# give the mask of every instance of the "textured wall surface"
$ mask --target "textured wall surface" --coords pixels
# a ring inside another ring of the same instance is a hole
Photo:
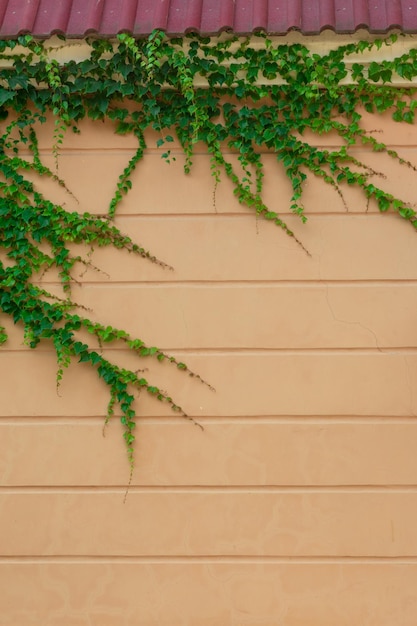
[[[417,323],[417,238],[411,226],[392,215],[381,215],[354,190],[346,190],[347,210],[336,193],[315,180],[306,185],[307,225],[287,216],[311,257],[276,227],[257,220],[235,200],[227,180],[219,185],[214,206],[208,155],[198,149],[191,175],[182,174],[183,156],[169,165],[151,148],[135,173],[133,190],[120,207],[116,223],[174,268],[171,272],[123,253],[95,251],[93,261],[103,272],[86,271],[73,291],[75,300],[94,309],[96,319],[122,327],[184,360],[216,388],[215,392],[166,365],[150,365],[150,375],[205,427],[203,431],[145,398],[140,400],[134,479],[125,505],[123,501],[129,470],[117,418],[101,434],[108,395],[93,371],[83,364],[69,367],[58,396],[55,387],[55,357],[46,344],[34,352],[23,346],[20,328],[11,329],[11,341],[0,350],[0,625],[13,626],[414,626],[417,622]],[[102,213],[107,206],[118,177],[135,148],[131,139],[114,135],[110,126],[85,122],[80,136],[68,135],[60,159],[60,173],[81,204],[51,185],[47,192],[74,208]],[[383,157],[358,149],[358,157],[389,175],[380,184],[414,201],[417,174]],[[274,209],[287,214],[290,185],[270,155],[266,155],[266,199]],[[417,130],[384,120],[382,138],[417,165]],[[40,136],[42,153],[52,167],[49,126]],[[113,350],[113,357],[134,367],[135,361]]]

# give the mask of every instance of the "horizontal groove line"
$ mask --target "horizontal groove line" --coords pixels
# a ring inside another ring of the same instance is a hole
[[[408,493],[417,494],[417,484],[402,485],[289,485],[267,486],[253,484],[255,485],[151,485],[131,485],[128,490],[128,497],[137,494],[155,493],[178,494],[244,494],[248,495],[265,494],[300,494],[304,495],[317,494],[356,494],[361,493],[365,494],[390,493]],[[0,495],[20,494],[24,495],[35,494],[39,495],[56,494],[109,494],[125,496],[127,485],[91,485],[87,486],[83,485],[59,486],[54,485],[8,486],[0,486]]]
[[[247,211],[239,211],[229,212],[217,211],[207,212],[185,213],[170,212],[164,213],[126,213],[118,212],[116,217],[126,219],[136,219],[154,221],[164,219],[176,219],[180,218],[185,220],[190,219],[213,219],[217,220],[221,218],[226,219],[247,219],[256,220],[256,212],[248,208]],[[318,217],[354,218],[359,218],[366,219],[370,217],[379,217],[381,220],[381,213],[377,211],[339,211],[317,211],[309,213],[307,210],[305,215],[309,220]],[[293,212],[283,211],[279,211],[279,215],[284,218],[291,217],[297,219]],[[298,234],[302,234],[303,225],[298,217],[297,224],[300,223],[300,230]],[[259,216],[258,221],[262,223],[267,222]],[[397,220],[399,218],[393,212],[387,215],[395,216]],[[299,250],[296,246],[295,250]]]
[[[256,212],[249,208],[246,210],[235,210],[231,211],[221,210],[216,211],[176,212],[159,211],[139,212],[123,212],[121,209],[116,215],[116,219],[121,218],[131,220],[146,220],[151,221],[176,219],[181,218],[185,220],[210,219],[246,219],[256,222]],[[347,218],[351,217],[364,219],[377,217],[381,220],[381,214],[378,210],[360,211],[347,210],[306,211],[306,217],[310,220],[317,218]],[[303,232],[303,225],[299,218],[291,211],[287,211],[284,206],[284,210],[278,212],[281,217],[291,217],[300,226],[299,235]],[[103,216],[103,211],[95,211],[89,211],[93,217]],[[393,213],[384,214],[386,219],[390,216],[398,220],[398,216]],[[266,220],[258,216],[258,223],[267,224]],[[269,224],[270,228],[274,228],[274,224]],[[280,231],[275,227],[276,233]]]
[[[224,555],[212,556],[205,555],[151,556],[111,556],[107,555],[99,556],[80,555],[76,556],[57,555],[51,556],[37,556],[16,555],[12,556],[0,556],[0,565],[24,563],[43,564],[41,563],[90,564],[116,563],[124,564],[128,563],[135,564],[191,564],[195,563],[208,564],[228,564],[239,563],[244,564],[287,565],[318,565],[327,564],[348,565],[361,564],[378,565],[384,564],[399,565],[412,565],[417,566],[417,556],[376,556],[372,557],[366,556],[308,556],[302,557],[278,556]]]
[[[80,285],[73,285],[81,289],[85,286],[91,286],[103,288],[144,286],[153,288],[160,287],[164,287],[172,289],[180,287],[198,287],[207,288],[208,286],[221,288],[232,287],[252,286],[255,288],[266,287],[279,287],[286,288],[292,286],[302,288],[308,288],[340,286],[345,286],[354,288],[359,287],[384,287],[388,285],[408,286],[417,287],[417,277],[414,279],[339,279],[313,279],[309,280],[303,279],[279,279],[263,280],[254,279],[250,280],[236,279],[237,280],[229,279],[221,281],[217,280],[181,280],[154,281],[138,280],[134,281],[112,280],[107,281],[103,280],[83,280]],[[36,285],[40,284],[45,285],[61,286],[60,282],[56,280],[44,280],[40,281],[33,281]]]
[[[256,215],[251,212],[228,213],[222,212],[216,213],[191,213],[187,214],[169,213],[159,213],[117,214],[117,218],[122,218],[125,220],[151,221],[164,220],[182,220],[182,221],[202,219],[212,219],[217,220],[222,219],[227,220],[236,219],[256,221]],[[360,218],[379,217],[381,220],[381,215],[375,212],[365,213],[355,212],[355,213],[335,211],[329,212],[317,212],[310,214],[306,213],[307,220],[312,221],[316,218],[335,218],[333,219]],[[286,249],[293,249],[301,254],[300,248],[296,246],[294,240],[288,239]],[[292,227],[301,240],[303,235],[302,226],[297,231],[297,225],[292,224]],[[289,217],[293,217],[293,213],[279,212],[279,216],[285,221]],[[259,218],[259,221],[266,224],[266,221]],[[277,243],[277,249],[283,246]],[[281,243],[287,241],[284,239],[280,239]],[[263,234],[256,233],[257,237]],[[124,227],[120,226],[123,232]]]
[[[218,211],[187,213],[166,213],[162,212],[158,213],[154,212],[140,213],[117,213],[117,218],[121,217],[124,219],[146,219],[159,220],[160,218],[173,219],[178,217],[184,219],[207,219],[205,218],[224,219],[256,219],[256,213],[249,208],[245,211]],[[381,213],[375,210],[367,211],[343,211],[337,209],[333,211],[317,211],[305,212],[305,217],[313,222],[316,217],[321,218],[355,218],[368,219],[377,217],[381,220]],[[299,236],[303,233],[303,225],[300,220],[296,220],[295,215],[284,208],[282,211],[277,212],[282,219],[293,218],[296,224],[300,224]],[[266,220],[259,216],[257,221],[266,224]],[[398,218],[393,212],[386,215]]]
[[[90,154],[93,156],[105,152],[106,154],[125,155],[128,159],[135,153],[137,146],[132,145],[124,147],[116,148],[109,144],[109,146],[93,147],[84,147],[80,146],[75,148],[67,147],[60,149],[60,156],[76,156],[80,154]],[[316,148],[325,150],[332,149],[336,150],[347,144],[345,142],[335,143],[329,142],[319,143],[311,141],[309,145]],[[401,149],[405,151],[413,152],[417,144],[407,142],[403,144],[386,144],[388,149]],[[358,152],[370,155],[378,154],[370,148],[360,144],[355,145],[348,148],[352,152]],[[154,147],[147,146],[144,153],[144,157],[151,155],[160,156],[162,162],[163,161],[161,149],[156,146]],[[173,146],[171,149],[171,156],[184,156],[184,150],[179,146]],[[53,158],[53,155],[49,147],[39,147],[39,154]],[[222,150],[223,155],[228,156],[239,156],[239,150],[233,151],[229,148],[226,150]],[[205,156],[209,159],[210,155],[207,151],[202,150],[193,151],[193,156]],[[277,156],[273,152],[266,150],[258,150],[257,154],[269,155],[273,158]],[[20,151],[21,156],[28,157],[32,156],[32,152],[22,149]],[[281,164],[277,163],[278,168]],[[94,141],[94,135],[91,140]]]
[[[260,347],[254,348],[248,347],[228,348],[192,348],[168,347],[164,350],[171,352],[188,354],[192,356],[229,355],[241,354],[245,356],[255,356],[259,354],[283,354],[288,355],[303,354],[307,355],[338,354],[346,355],[351,353],[364,355],[375,354],[411,353],[417,355],[417,346],[407,346],[403,347],[391,346],[381,346],[377,347],[371,346],[364,346],[362,347],[337,347],[333,348],[329,347],[323,348],[270,348]],[[115,347],[114,351],[118,351]]]
[[[310,356],[328,356],[332,355],[341,356],[345,356],[354,354],[362,356],[379,355],[383,356],[410,355],[417,356],[417,346],[408,346],[404,347],[390,346],[381,346],[377,347],[371,346],[360,347],[312,348],[266,348],[262,347],[256,348],[243,347],[235,348],[230,347],[224,348],[201,348],[195,347],[191,348],[163,346],[159,348],[168,353],[175,355],[179,358],[183,354],[190,356],[214,356],[223,357],[239,355],[241,356],[276,355],[293,356],[297,355]],[[19,349],[11,349],[1,348],[0,355],[20,354],[26,356],[34,351],[23,346]],[[109,345],[105,347],[105,353],[126,353],[129,349],[125,347],[116,348]],[[53,349],[46,348],[37,351],[37,354],[56,354]],[[91,350],[98,350],[98,347],[91,347]]]
[[[357,425],[368,424],[384,424],[397,425],[413,423],[417,423],[417,415],[401,416],[348,416],[319,416],[313,415],[297,416],[229,416],[220,417],[206,416],[197,416],[200,423],[222,425],[237,424],[264,425],[268,424],[289,425],[301,424],[316,425],[353,424]],[[105,417],[104,415],[82,417],[65,415],[61,416],[38,416],[34,415],[16,416],[0,416],[0,425],[30,425],[34,426],[54,422],[60,425],[72,425],[77,422],[82,426],[103,424]],[[156,425],[178,424],[191,426],[189,420],[176,416],[138,416],[137,423],[139,427],[141,424]],[[115,412],[114,419],[119,420],[122,416]]]
[[[153,212],[151,213],[117,213],[116,217],[125,219],[134,220],[134,219],[151,221],[169,219],[191,219],[189,220],[213,218],[217,220],[221,218],[226,219],[234,219],[238,218],[243,219],[254,220],[256,216],[255,212],[248,209],[247,211],[237,212],[228,212],[222,211],[206,213],[207,212],[189,213],[178,213],[174,212],[158,213]],[[310,213],[306,212],[306,217],[310,220],[314,220],[314,218],[325,218],[329,217],[334,218],[362,218],[377,217],[381,218],[381,214],[376,211],[363,212],[357,211],[317,211]],[[294,217],[293,213],[284,210],[279,212],[280,217],[286,219],[289,217]],[[302,236],[302,223],[297,234]],[[91,216],[102,215],[102,212],[97,214],[92,211]],[[293,240],[292,241],[295,250],[300,250],[296,246]],[[261,218],[258,218],[263,223],[267,222]]]

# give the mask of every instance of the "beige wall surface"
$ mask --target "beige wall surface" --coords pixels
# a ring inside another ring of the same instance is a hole
[[[81,272],[73,293],[76,301],[92,309],[92,318],[123,328],[183,360],[215,387],[214,391],[168,365],[138,361],[117,347],[107,349],[108,356],[131,367],[150,367],[146,375],[168,392],[203,426],[204,430],[146,398],[139,398],[135,472],[125,504],[124,499],[129,470],[117,416],[102,433],[108,393],[89,366],[73,364],[65,375],[58,395],[55,388],[56,360],[49,344],[30,352],[22,343],[21,328],[9,326],[11,340],[0,350],[0,626],[416,626],[417,612],[417,239],[411,226],[392,215],[381,215],[353,189],[346,189],[347,210],[334,190],[315,180],[307,181],[305,200],[308,222],[305,226],[287,212],[291,186],[271,155],[265,154],[265,196],[271,208],[285,215],[311,256],[277,228],[259,220],[237,202],[226,179],[217,188],[215,204],[208,155],[198,146],[191,175],[182,174],[183,156],[174,145],[175,163],[165,164],[150,135],[148,153],[133,175],[133,189],[119,208],[115,223],[175,269],[166,270],[123,252],[96,250],[91,258],[100,271]],[[119,176],[136,147],[130,138],[116,136],[109,125],[83,122],[80,135],[67,135],[59,161],[59,172],[80,203],[56,185],[37,184],[69,209],[105,212]],[[414,202],[416,173],[382,156],[358,150],[358,157],[388,176],[380,184]],[[381,118],[382,138],[417,166],[417,130]],[[39,135],[44,161],[52,165],[50,124]],[[51,273],[43,279],[51,290],[59,288]],[[365,121],[374,130],[375,120]]]

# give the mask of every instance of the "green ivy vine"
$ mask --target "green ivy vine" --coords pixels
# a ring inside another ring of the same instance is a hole
[[[304,246],[279,213],[280,207],[265,205],[262,194],[264,174],[261,147],[272,151],[292,184],[291,210],[304,222],[306,218],[302,198],[304,184],[309,176],[317,176],[343,198],[345,184],[357,187],[384,212],[392,209],[417,229],[416,210],[405,201],[384,191],[373,182],[376,172],[356,158],[353,146],[366,145],[416,171],[416,167],[379,141],[361,125],[362,110],[377,114],[390,110],[395,121],[413,123],[416,109],[415,88],[396,88],[390,83],[396,75],[410,81],[417,76],[417,48],[390,61],[349,64],[349,57],[395,43],[395,36],[383,41],[348,43],[320,57],[301,44],[278,44],[265,37],[242,40],[232,36],[211,40],[192,35],[183,39],[169,39],[161,32],[153,32],[147,40],[137,40],[124,33],[115,41],[91,40],[89,58],[59,64],[45,44],[26,34],[15,41],[0,41],[0,116],[2,123],[0,142],[0,309],[23,327],[24,341],[31,349],[48,340],[55,350],[57,361],[57,387],[71,360],[89,363],[109,390],[106,420],[120,412],[129,461],[133,469],[137,391],[146,392],[186,417],[186,413],[173,398],[135,371],[118,366],[92,346],[118,342],[141,357],[154,357],[199,378],[182,362],[118,328],[94,323],[70,296],[74,267],[92,265],[91,256],[74,253],[78,246],[122,248],[160,266],[165,264],[119,229],[114,221],[119,205],[131,188],[131,175],[146,152],[146,129],[158,130],[157,146],[163,148],[162,158],[171,160],[169,146],[176,136],[185,154],[185,174],[191,172],[194,148],[201,141],[208,151],[215,187],[223,175],[232,181],[236,198],[260,216],[274,223],[299,245]],[[38,189],[33,175],[50,179],[72,193],[58,174],[59,152],[66,132],[78,132],[78,123],[84,118],[113,121],[115,133],[134,135],[138,147],[119,178],[114,195],[101,218],[86,212],[72,212],[46,198]],[[36,136],[40,127],[50,115],[55,119],[53,146],[56,168],[51,170],[42,161]],[[334,133],[342,140],[336,149],[319,148],[303,138],[306,129],[318,136]],[[62,287],[62,298],[40,287],[40,277],[53,267],[58,271]],[[239,168],[226,156],[223,147],[238,154]],[[7,341],[6,329],[0,326],[0,344]],[[196,77],[207,83],[197,87]],[[342,84],[349,74],[350,84]]]

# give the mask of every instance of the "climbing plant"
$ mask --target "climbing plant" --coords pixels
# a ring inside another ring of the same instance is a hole
[[[320,56],[301,44],[278,44],[262,36],[245,39],[228,36],[211,40],[192,35],[183,39],[170,39],[160,32],[153,32],[148,39],[137,40],[124,33],[114,41],[91,39],[88,56],[84,60],[59,63],[54,56],[55,50],[26,34],[15,41],[0,41],[0,115],[2,122],[0,141],[0,309],[23,327],[24,342],[33,349],[42,341],[49,341],[57,354],[57,387],[72,359],[90,364],[109,391],[106,422],[115,412],[120,413],[131,468],[133,464],[136,392],[146,392],[185,416],[185,412],[170,395],[132,369],[124,369],[104,356],[101,345],[119,341],[139,356],[168,362],[192,376],[200,377],[172,356],[120,329],[91,321],[88,311],[77,305],[70,294],[75,266],[92,266],[92,256],[81,252],[84,246],[120,248],[167,268],[166,264],[118,229],[114,220],[120,203],[132,187],[131,176],[147,149],[146,130],[157,131],[162,158],[171,161],[170,144],[177,138],[185,154],[185,174],[191,172],[194,147],[200,142],[207,146],[215,189],[222,176],[231,180],[238,200],[281,229],[309,254],[299,238],[280,215],[281,206],[267,206],[263,199],[263,148],[273,152],[293,187],[290,208],[304,222],[306,217],[301,195],[307,177],[317,176],[343,199],[346,184],[360,188],[368,201],[375,201],[381,211],[393,210],[417,228],[416,210],[405,201],[384,191],[377,183],[377,172],[356,157],[354,147],[365,145],[415,170],[415,166],[377,139],[362,123],[363,110],[377,115],[389,110],[396,122],[413,123],[417,104],[414,87],[398,88],[391,85],[395,75],[410,81],[417,76],[417,48],[398,57],[367,65],[356,60],[365,52],[395,44],[395,36],[382,41],[350,43]],[[87,212],[84,206],[76,213],[48,199],[38,188],[37,178],[47,178],[74,194],[59,174],[59,152],[66,132],[78,132],[78,123],[84,118],[112,121],[116,133],[135,136],[138,148],[120,175],[113,197],[102,218]],[[53,147],[55,166],[50,168],[43,163],[38,146],[38,130],[51,116],[54,120]],[[58,272],[63,294],[58,296],[42,288],[41,276],[52,269]],[[339,148],[326,149],[305,138],[307,129],[311,138],[331,134],[339,136]],[[7,342],[6,329],[0,326],[0,343]],[[238,154],[238,166],[225,153]]]

